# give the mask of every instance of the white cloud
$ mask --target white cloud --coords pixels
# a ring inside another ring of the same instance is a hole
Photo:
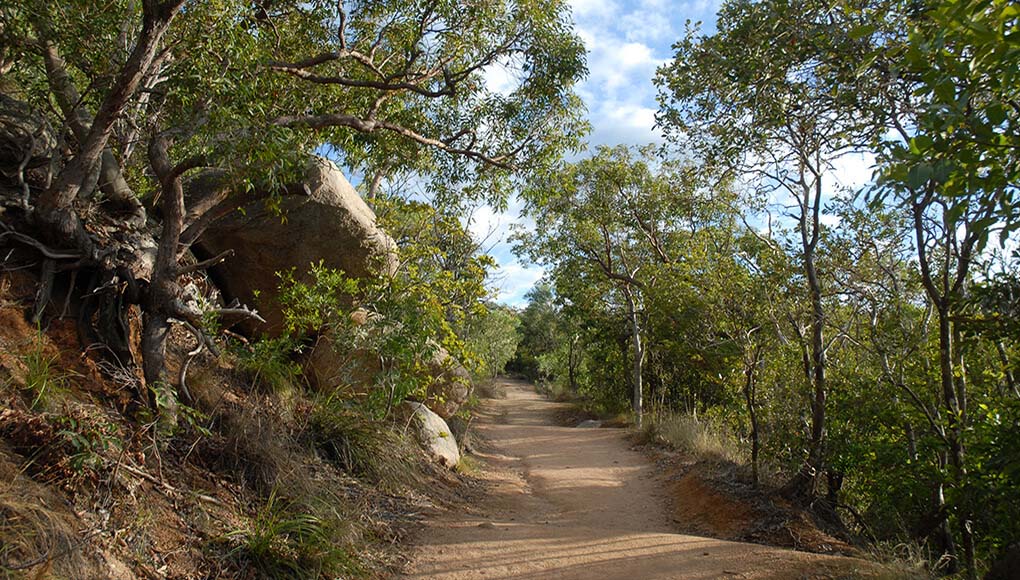
[[[569,0],[572,13],[576,19],[590,19],[592,18],[605,19],[610,17],[619,10],[617,4],[612,0]]]
[[[486,88],[491,92],[506,95],[510,94],[520,83],[510,68],[503,63],[497,62],[485,68],[482,73]]]
[[[505,266],[501,266],[493,277],[494,286],[497,292],[497,301],[513,306],[523,306],[526,302],[525,296],[546,272],[540,266],[525,266],[519,263],[513,263]]]
[[[872,181],[873,166],[876,162],[874,155],[869,153],[843,155],[834,161],[832,174],[837,184],[848,189],[855,190]]]

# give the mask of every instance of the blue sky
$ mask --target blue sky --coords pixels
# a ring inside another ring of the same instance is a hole
[[[672,57],[671,45],[682,36],[687,20],[704,22],[703,29],[712,29],[721,0],[569,0],[577,32],[585,44],[588,54],[589,77],[577,90],[587,108],[592,130],[588,140],[591,145],[640,145],[661,140],[654,128],[655,99],[656,91],[652,83],[656,68]],[[500,268],[493,274],[491,285],[501,303],[522,305],[526,293],[542,275],[542,268],[521,263],[512,253],[506,238],[511,224],[519,222],[520,203],[514,200],[507,212],[497,213],[484,206],[473,212],[470,228],[477,238],[487,240],[484,245],[498,262]],[[495,75],[489,82],[497,86],[503,81]]]

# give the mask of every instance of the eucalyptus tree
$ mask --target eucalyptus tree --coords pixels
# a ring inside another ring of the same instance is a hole
[[[257,199],[270,203],[300,180],[310,154],[330,147],[350,169],[370,174],[381,166],[420,173],[437,187],[471,183],[500,200],[515,171],[548,163],[573,144],[583,127],[573,84],[585,74],[583,45],[573,32],[564,2],[548,0],[298,2],[294,0],[197,2],[116,0],[112,2],[22,2],[0,6],[0,66],[5,70],[4,93],[21,101],[40,120],[30,133],[9,136],[17,152],[2,159],[19,181],[11,187],[27,223],[9,238],[29,243],[63,268],[83,269],[96,280],[87,291],[92,300],[102,300],[115,319],[123,318],[125,303],[140,303],[144,317],[143,373],[149,386],[166,381],[163,351],[171,318],[201,328],[202,314],[184,304],[179,277],[209,264],[185,265],[188,248],[213,220]],[[484,78],[495,68],[504,68],[516,84],[507,92],[491,91]],[[98,337],[130,360],[122,323]],[[15,171],[25,158],[51,160],[35,174]]]
[[[632,405],[639,426],[643,416],[643,366],[646,353],[643,335],[643,310],[644,294],[653,282],[655,265],[669,261],[667,199],[672,185],[666,175],[658,172],[650,149],[642,150],[637,158],[624,146],[611,149],[602,147],[591,157],[566,166],[556,172],[541,175],[528,189],[529,213],[536,221],[534,231],[521,236],[518,251],[529,256],[534,261],[571,273],[572,278],[593,278],[606,288],[605,300],[620,306],[625,311],[632,347],[631,365]]]
[[[871,16],[872,24],[859,28],[857,33],[875,46],[861,66],[862,78],[870,78],[880,97],[869,111],[875,123],[889,131],[877,144],[880,177],[872,199],[875,204],[891,202],[907,212],[923,288],[934,309],[938,330],[938,370],[945,422],[937,426],[947,450],[953,501],[948,511],[955,517],[968,576],[975,577],[975,540],[971,514],[975,507],[966,454],[967,440],[972,431],[966,365],[965,318],[975,262],[983,255],[993,235],[1003,242],[1020,225],[1014,203],[1020,186],[1020,85],[1015,64],[1020,54],[1015,38],[1020,32],[1017,7],[1011,3],[966,1],[934,4],[919,12],[912,4],[868,5],[862,13]]]
[[[868,144],[873,128],[861,120],[847,91],[832,91],[835,80],[853,86],[856,77],[850,64],[861,50],[827,2],[808,0],[751,2],[739,0],[724,3],[719,13],[716,33],[704,36],[694,27],[675,45],[674,59],[659,69],[655,81],[660,91],[659,121],[677,154],[695,157],[710,166],[721,167],[753,188],[758,195],[782,206],[784,215],[795,225],[795,252],[803,272],[803,289],[810,304],[805,323],[791,316],[792,327],[804,346],[803,372],[810,395],[811,419],[810,439],[803,467],[788,488],[797,495],[815,496],[818,478],[825,474],[826,395],[826,313],[823,298],[825,282],[817,264],[825,200],[837,190],[832,163]]]

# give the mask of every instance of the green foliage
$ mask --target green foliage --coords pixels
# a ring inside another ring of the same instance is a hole
[[[517,331],[521,323],[517,315],[508,308],[489,303],[483,311],[469,318],[466,323],[465,334],[465,348],[479,359],[480,363],[477,377],[483,381],[492,379],[501,373],[518,351],[518,345],[521,339]]]
[[[158,99],[149,88],[130,95],[126,114],[144,135],[174,132],[173,161],[201,154],[210,166],[223,170],[232,190],[239,195],[257,189],[274,193],[302,173],[308,155],[326,144],[352,169],[369,174],[382,167],[390,174],[417,174],[432,182],[432,189],[504,200],[510,175],[505,167],[543,165],[575,145],[585,128],[572,86],[586,74],[583,44],[573,32],[565,3],[559,0],[486,0],[464,7],[460,2],[365,2],[341,5],[325,2],[289,2],[260,8],[238,0],[222,0],[191,5],[175,14],[164,43],[173,53],[154,62]],[[68,77],[81,95],[80,108],[92,116],[109,95],[140,29],[143,8],[138,2],[59,2],[6,4],[0,12],[0,59],[13,67],[5,90],[49,113],[51,100],[65,99],[47,80],[45,62],[35,48],[49,42],[66,62]],[[505,94],[489,91],[483,77],[490,66],[505,67],[520,82]],[[140,156],[125,155],[121,160],[138,192],[153,190]],[[111,141],[118,152],[134,152],[138,133],[118,130]],[[318,55],[333,55],[312,65],[300,63]],[[63,126],[60,113],[53,115],[52,126]]]
[[[413,442],[404,437],[401,431],[388,424],[364,415],[362,410],[342,399],[334,393],[315,402],[310,422],[310,435],[316,447],[322,451],[327,458],[348,474],[384,488],[396,490],[415,483],[419,475],[417,448]]]
[[[506,366],[508,372],[522,374],[530,380],[536,380],[543,376],[540,367],[539,358],[553,350],[558,341],[559,335],[557,327],[558,313],[557,308],[553,301],[553,291],[548,285],[538,285],[527,293],[528,305],[519,313],[518,342],[513,359]]]
[[[298,350],[298,343],[292,337],[281,337],[279,338],[265,338],[253,342],[249,345],[238,345],[233,351],[237,369],[249,375],[252,387],[267,392],[279,393],[289,390],[301,383],[301,368],[292,358],[294,352]]]
[[[325,500],[317,500],[323,505],[311,505],[298,501],[289,501],[274,490],[245,527],[227,532],[226,539],[234,544],[228,555],[243,569],[254,571],[259,577],[275,579],[316,579],[326,577],[348,577],[361,574],[362,570],[356,558],[344,544],[343,520],[335,505],[325,505]]]

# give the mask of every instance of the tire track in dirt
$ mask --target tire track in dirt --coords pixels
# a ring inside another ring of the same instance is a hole
[[[580,429],[557,426],[554,412],[563,405],[544,400],[527,382],[504,381],[508,396],[500,400],[486,400],[474,428],[488,442],[479,456],[485,461],[481,476],[489,482],[490,493],[462,513],[449,513],[429,523],[419,535],[405,577],[436,579],[505,579],[586,578],[640,580],[646,579],[771,578],[846,578],[879,576],[879,567],[865,561],[675,533],[663,486],[645,456],[631,449],[624,429]]]

